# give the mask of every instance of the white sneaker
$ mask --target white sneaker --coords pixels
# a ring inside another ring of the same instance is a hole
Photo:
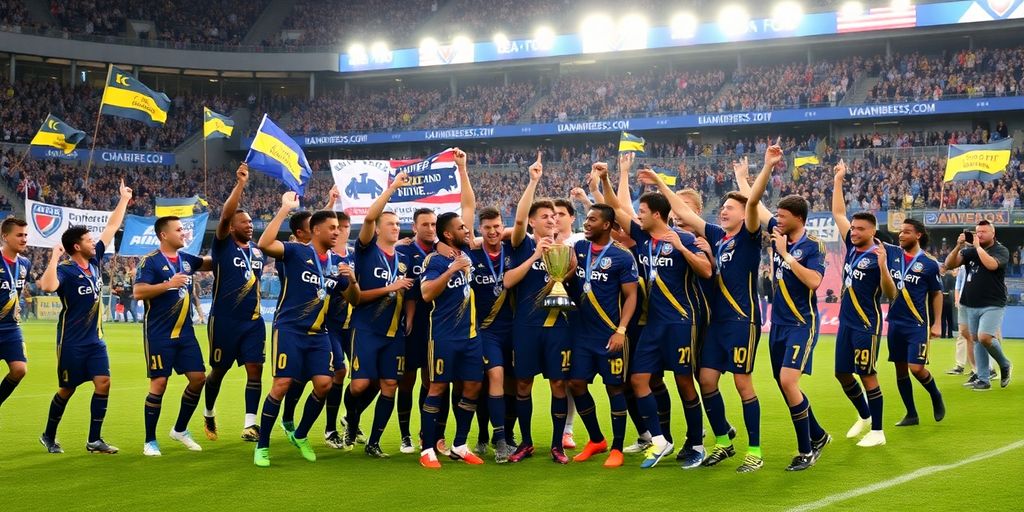
[[[871,417],[864,419],[858,418],[854,425],[850,428],[846,435],[847,438],[854,438],[859,436],[866,430],[870,428],[871,422]]]
[[[641,453],[647,450],[652,444],[651,438],[648,436],[641,435],[636,442],[623,448],[623,453],[632,454]]]
[[[411,437],[407,436],[404,436],[401,443],[400,452],[404,454],[410,454],[415,453],[416,449],[412,443]]]
[[[151,441],[146,443],[145,443],[143,452],[144,456],[157,457],[161,456],[162,454],[158,445],[156,441]]]
[[[881,446],[887,444],[883,430],[870,430],[857,444],[859,447],[868,447]]]
[[[183,444],[189,451],[202,451],[202,447],[198,443],[197,444],[188,430],[179,433],[171,429],[170,434],[171,439],[175,440]]]

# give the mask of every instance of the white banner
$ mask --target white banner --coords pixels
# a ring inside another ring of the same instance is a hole
[[[26,211],[28,227],[28,246],[51,248],[61,244],[61,237],[65,230],[72,226],[79,225],[86,226],[97,242],[109,219],[111,212],[79,209],[47,204],[31,200],[26,200]],[[106,248],[106,254],[114,254],[114,244],[110,243]]]

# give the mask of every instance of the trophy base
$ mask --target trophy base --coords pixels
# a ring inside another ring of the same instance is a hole
[[[577,309],[577,307],[569,297],[565,296],[548,296],[542,301],[542,306],[547,309],[556,309],[562,311],[573,311]]]

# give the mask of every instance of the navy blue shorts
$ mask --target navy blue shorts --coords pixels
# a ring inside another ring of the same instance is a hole
[[[25,345],[20,328],[8,332],[0,333],[0,359],[9,363],[14,361],[27,362],[27,358]]]
[[[430,330],[429,325],[421,327],[419,326],[414,326],[411,332],[405,336],[404,347],[405,368],[411,371],[415,371],[416,369],[425,368],[428,363],[428,354],[429,334]]]
[[[716,322],[709,325],[702,352],[702,366],[724,373],[729,372],[736,374],[749,374],[753,372],[756,352],[760,336],[760,329],[758,325],[745,322]]]
[[[671,371],[677,375],[692,375],[694,356],[692,342],[695,337],[697,326],[693,324],[676,323],[661,325],[646,325],[637,344],[636,352],[631,363],[633,374],[656,374],[662,371]]]
[[[330,366],[331,360],[331,352],[330,341],[326,333],[318,334],[311,334],[286,330],[274,329],[272,337],[272,377],[277,378],[290,378],[295,380],[304,381],[310,380],[315,375],[333,376]]]
[[[842,373],[864,375],[872,375],[876,373],[875,365],[877,358],[879,346],[879,337],[873,333],[852,329],[841,324],[837,332],[835,354],[835,373]]]
[[[331,346],[331,352],[330,369],[332,373],[346,368],[346,363],[345,346],[349,344],[350,338],[345,337],[350,334],[348,330],[332,330],[328,329],[328,335]]]
[[[237,321],[233,319],[211,316],[207,328],[210,346],[209,363],[212,368],[229,368],[234,364],[241,366],[245,364],[263,364],[265,360],[266,327],[262,319]]]
[[[430,382],[481,382],[484,374],[482,339],[478,336],[474,338],[452,341],[445,341],[431,340],[428,344],[428,359],[430,363],[428,373]]]
[[[181,374],[192,372],[206,372],[199,344],[193,334],[191,336],[182,336],[176,339],[145,339],[144,344],[147,363],[147,375],[150,379],[162,377],[168,377],[174,372]]]
[[[627,371],[628,342],[624,343],[623,350],[610,353],[606,348],[609,338],[599,337],[578,337],[574,339],[571,357],[571,363],[569,378],[573,380],[582,380],[592,383],[596,375],[600,375],[605,385],[619,386],[624,384]]]
[[[97,339],[87,345],[73,346],[57,346],[58,357],[57,366],[58,386],[62,388],[74,388],[83,383],[91,381],[96,377],[103,376],[110,377],[110,366],[107,347],[103,342]]]
[[[404,374],[407,368],[404,350],[405,346],[404,335],[398,334],[392,338],[366,330],[352,328],[350,338],[350,350],[352,355],[351,374],[351,379],[366,379],[375,380],[380,379],[397,380]]]
[[[903,326],[890,323],[888,329],[887,342],[889,354],[888,361],[895,362],[920,365],[927,365],[930,346],[928,326]]]
[[[571,353],[571,345],[569,339],[569,329],[565,326],[542,327],[517,325],[514,329],[512,363],[516,379],[530,379],[541,373],[545,379],[562,380],[566,378],[570,367]]]
[[[770,328],[769,337],[770,354],[773,370],[773,375],[778,378],[782,368],[796,369],[807,375],[812,374],[813,351],[818,339],[818,326],[800,325],[795,326],[775,324],[773,323]]]
[[[481,340],[483,351],[485,371],[497,367],[504,367],[512,362],[513,343],[512,328],[503,328],[501,329],[483,329],[479,331],[478,336]]]

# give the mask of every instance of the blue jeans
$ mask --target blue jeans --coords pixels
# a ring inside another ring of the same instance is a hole
[[[970,333],[975,341],[974,348],[976,367],[976,373],[979,380],[987,383],[990,379],[990,372],[989,355],[991,355],[1002,368],[1009,367],[1009,362],[1002,350],[999,340],[995,338],[1001,327],[1005,313],[1005,307],[983,307],[979,308],[960,306],[966,319]],[[992,345],[988,348],[979,340],[982,333],[987,334],[993,337]]]

